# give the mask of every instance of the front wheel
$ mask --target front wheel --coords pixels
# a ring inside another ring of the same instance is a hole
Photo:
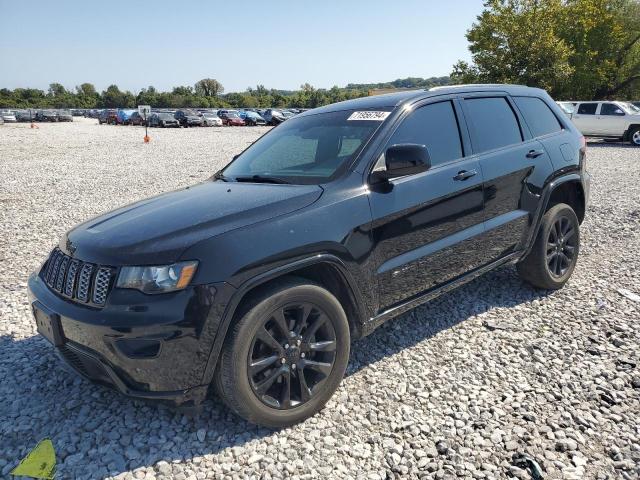
[[[332,294],[322,287],[304,280],[291,278],[278,281],[247,301],[226,340],[220,357],[215,380],[218,394],[230,409],[250,422],[274,428],[292,425],[306,419],[320,410],[334,393],[343,377],[349,359],[350,337],[348,322],[342,306]]]
[[[580,235],[578,219],[573,209],[568,205],[562,203],[554,206],[544,214],[534,245],[529,253],[517,266],[517,270],[521,278],[535,287],[545,289],[556,290],[562,288],[572,274],[578,260]]]
[[[640,146],[640,127],[636,127],[630,132],[629,136],[629,140],[632,145],[636,146]]]

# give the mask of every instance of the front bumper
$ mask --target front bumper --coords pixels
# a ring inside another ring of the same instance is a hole
[[[146,295],[138,291],[119,289],[112,290],[103,309],[94,309],[63,298],[49,288],[37,274],[33,274],[27,283],[30,305],[44,308],[59,318],[61,344],[56,348],[61,358],[75,370],[90,380],[113,388],[125,395],[142,399],[156,400],[176,405],[197,405],[206,398],[210,379],[205,379],[205,371],[225,305],[216,302],[217,292],[226,293],[230,287],[226,284],[199,286],[193,286],[181,291],[160,295]]]

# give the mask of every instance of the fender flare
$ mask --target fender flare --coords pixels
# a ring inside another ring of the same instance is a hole
[[[563,184],[576,181],[582,186],[582,175],[576,172],[572,172],[554,178],[545,186],[543,191],[535,213],[534,220],[525,248],[521,257],[522,260],[530,251],[533,246],[539,230],[543,216],[546,211],[549,200],[553,191]]]
[[[226,306],[219,325],[206,365],[202,380],[202,386],[211,384],[222,348],[230,326],[238,307],[249,291],[270,281],[306,267],[321,264],[330,264],[342,277],[349,290],[348,292],[359,314],[360,321],[356,328],[361,328],[364,317],[364,304],[359,290],[355,281],[345,265],[339,258],[331,254],[323,253],[291,262],[285,265],[277,267],[262,273],[246,281],[234,292]]]

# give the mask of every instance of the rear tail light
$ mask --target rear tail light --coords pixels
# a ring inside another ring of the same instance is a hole
[[[586,139],[583,135],[580,138],[580,144],[579,159],[580,169],[583,171],[587,170],[586,169],[586,154],[587,146]]]

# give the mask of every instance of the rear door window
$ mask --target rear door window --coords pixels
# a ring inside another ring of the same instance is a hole
[[[515,103],[522,114],[534,137],[538,137],[561,131],[562,126],[557,118],[550,108],[542,99],[534,97],[513,97]]]
[[[486,98],[471,98],[465,99],[465,105],[473,133],[473,145],[475,154],[519,143],[523,140],[518,121],[516,115],[505,97],[488,97]]]
[[[598,104],[596,103],[583,103],[579,105],[577,113],[581,115],[595,115],[597,108]]]
[[[389,141],[388,146],[407,143],[419,144],[427,147],[431,160],[432,167],[463,157],[461,141],[457,118],[451,101],[445,101],[426,105],[417,109],[406,118],[393,134]]]

